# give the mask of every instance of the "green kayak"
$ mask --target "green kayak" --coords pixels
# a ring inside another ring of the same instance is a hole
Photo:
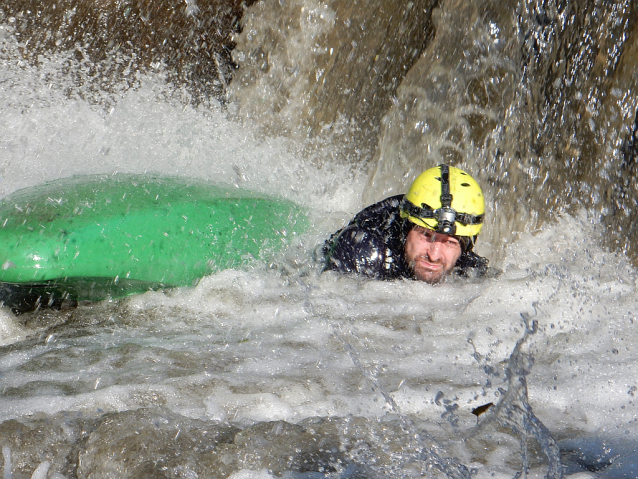
[[[307,227],[306,212],[290,201],[265,196],[230,186],[219,186],[197,180],[155,176],[118,174],[112,175],[73,177],[18,191],[0,200],[0,300],[18,312],[58,303],[63,299],[95,301],[163,288],[195,285],[203,276],[222,269],[239,267],[255,260],[265,260]]]

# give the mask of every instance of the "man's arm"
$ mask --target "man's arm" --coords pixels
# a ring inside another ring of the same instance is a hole
[[[324,255],[326,262],[326,268],[344,273],[352,273],[361,274],[372,278],[385,279],[391,276],[392,263],[394,259],[391,252],[386,246],[383,237],[376,232],[351,224],[333,235],[324,247]]]
[[[325,268],[345,273],[355,273],[378,279],[393,279],[405,276],[405,266],[403,258],[403,243],[401,221],[399,214],[399,205],[402,195],[397,195],[370,206],[359,212],[347,226],[333,234],[324,247],[323,251],[326,264]]]

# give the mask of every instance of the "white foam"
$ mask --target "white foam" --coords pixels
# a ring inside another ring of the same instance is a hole
[[[46,479],[48,471],[52,464],[48,461],[44,461],[36,468],[31,477],[31,479]]]
[[[8,310],[0,310],[0,346],[14,343],[21,340],[25,339],[29,333],[29,331],[19,325],[16,320],[15,316],[11,314]]]
[[[453,409],[461,429],[477,423],[472,408],[499,400],[506,362],[524,331],[522,312],[538,321],[539,329],[524,348],[536,358],[527,380],[532,408],[554,434],[588,433],[631,426],[636,414],[634,398],[638,385],[636,272],[625,257],[608,253],[599,243],[597,228],[586,216],[564,217],[535,234],[522,234],[491,262],[503,271],[501,275],[477,281],[446,283],[436,286],[410,281],[379,282],[325,273],[312,263],[311,250],[361,208],[362,181],[344,166],[329,163],[320,169],[299,154],[301,147],[279,138],[262,138],[248,126],[229,121],[219,108],[194,108],[162,95],[167,89],[158,78],[142,77],[140,88],[123,93],[111,110],[63,95],[39,81],[41,71],[13,63],[0,72],[0,81],[17,82],[13,89],[1,89],[0,195],[53,178],[80,173],[149,171],[210,179],[281,195],[304,203],[314,215],[314,226],[290,262],[282,257],[282,265],[259,265],[240,271],[222,271],[202,280],[197,287],[141,295],[125,301],[109,321],[73,334],[64,331],[31,347],[20,342],[30,333],[5,312],[0,313],[0,343],[16,345],[0,358],[3,386],[12,393],[0,398],[1,419],[76,410],[88,416],[159,405],[194,418],[243,422],[283,419],[295,421],[314,416],[360,415],[376,419],[394,413],[369,378],[390,394],[402,412],[436,425],[444,438],[453,442],[457,436],[448,409]],[[506,458],[519,454],[517,441],[499,443],[496,432],[483,455],[485,477],[512,477]],[[237,477],[269,476],[265,471],[239,471]],[[347,352],[348,344],[358,354],[359,368]]]
[[[268,473],[267,470],[254,471],[252,470],[241,470],[229,476],[229,479],[271,479],[276,476],[274,476]]]

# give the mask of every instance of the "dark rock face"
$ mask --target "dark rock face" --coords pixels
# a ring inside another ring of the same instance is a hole
[[[285,2],[258,2],[249,9],[242,20],[243,30],[233,54],[239,68],[231,88],[232,100],[238,106],[242,117],[251,118],[268,132],[301,138],[323,136],[337,137],[340,145],[348,144],[344,157],[334,159],[359,164],[369,159],[375,148],[382,117],[390,105],[396,89],[433,36],[432,15],[439,0],[420,0],[413,2],[342,0],[322,2],[293,0]]]
[[[37,63],[39,55],[47,55],[53,52],[74,51],[75,57],[90,70],[84,78],[77,77],[78,82],[93,78],[96,83],[94,88],[109,88],[111,82],[120,81],[132,70],[156,68],[164,64],[169,74],[169,79],[177,83],[186,83],[196,99],[223,98],[234,68],[230,55],[233,44],[232,35],[238,31],[238,24],[245,6],[253,2],[242,0],[198,0],[194,1],[172,0],[163,1],[143,0],[120,1],[108,0],[9,0],[0,7],[0,20],[13,25],[26,59]]]

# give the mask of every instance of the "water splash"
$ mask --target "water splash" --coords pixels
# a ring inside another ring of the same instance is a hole
[[[445,452],[426,431],[418,427],[405,415],[401,411],[395,400],[381,384],[374,371],[370,369],[363,364],[357,351],[347,339],[340,325],[333,324],[334,335],[342,342],[344,349],[353,363],[373,385],[374,390],[381,394],[389,410],[398,416],[400,423],[405,431],[406,445],[403,450],[406,454],[401,459],[399,467],[405,467],[417,460],[421,465],[421,472],[425,474],[429,471],[434,470],[444,472],[449,479],[469,479],[471,475],[467,467],[461,464],[455,458],[445,457]],[[355,331],[351,329],[350,334],[356,335]]]
[[[516,477],[523,475],[526,477],[530,469],[530,464],[528,452],[528,440],[532,438],[538,441],[548,461],[547,479],[561,479],[563,475],[558,445],[547,428],[534,413],[528,399],[528,391],[526,377],[530,372],[534,361],[532,354],[523,352],[523,347],[530,337],[538,331],[538,323],[527,314],[523,312],[522,316],[526,327],[523,337],[518,340],[508,361],[505,371],[505,375],[507,382],[507,389],[501,389],[501,400],[484,414],[484,418],[472,432],[472,436],[483,430],[488,423],[495,422],[512,430],[521,440],[522,469]]]

